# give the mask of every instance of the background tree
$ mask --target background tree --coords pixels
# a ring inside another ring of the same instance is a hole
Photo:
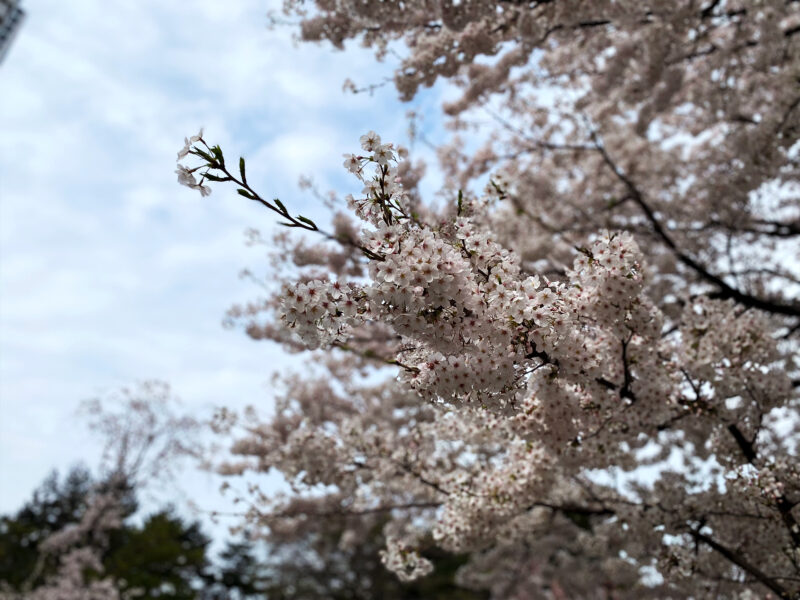
[[[212,569],[210,576],[206,577],[206,584],[201,591],[199,597],[203,600],[227,600],[231,598],[238,600],[261,598],[265,598],[265,574],[262,557],[254,543],[242,538],[242,540],[228,540],[219,555]]]
[[[52,472],[38,489],[34,491],[32,499],[28,502],[13,516],[7,515],[0,518],[0,580],[17,589],[31,577],[39,559],[38,544],[50,535],[70,524],[77,523],[86,507],[86,500],[93,484],[89,471],[82,467],[73,467],[61,482],[56,471]],[[52,571],[54,565],[49,565],[48,571]]]
[[[145,489],[145,484],[170,474],[175,462],[200,446],[193,435],[199,430],[195,419],[175,415],[172,406],[174,399],[165,383],[151,381],[120,390],[103,399],[87,403],[85,409],[91,428],[102,435],[105,443],[98,480],[94,481],[85,469],[74,469],[62,485],[54,474],[15,517],[3,517],[0,547],[0,571],[6,579],[0,593],[4,600],[23,598],[37,600],[111,600],[145,594],[156,598],[168,593],[177,598],[193,598],[200,574],[207,565],[206,550],[209,540],[201,533],[197,524],[188,524],[167,510],[148,516],[140,527],[126,521],[136,510],[135,493]]]
[[[122,525],[111,532],[101,557],[103,573],[117,581],[121,592],[136,590],[136,597],[147,598],[165,597],[185,599],[194,598],[209,566],[207,551],[210,540],[201,531],[198,523],[188,523],[168,509],[155,512],[145,517],[140,525],[130,520],[137,509],[134,490],[127,485],[123,501]],[[77,525],[85,514],[97,485],[84,467],[74,467],[61,481],[54,471],[35,492],[32,499],[15,515],[2,517],[0,521],[0,580],[15,590],[37,587],[56,574],[58,566],[56,557],[43,552],[39,544],[55,533]]]

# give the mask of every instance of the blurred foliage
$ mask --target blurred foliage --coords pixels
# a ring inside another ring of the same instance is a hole
[[[409,584],[402,583],[381,564],[379,554],[383,541],[381,533],[384,522],[376,519],[355,544],[341,543],[348,524],[347,519],[328,519],[288,538],[272,540],[267,544],[240,539],[228,542],[214,562],[209,557],[210,541],[197,522],[187,522],[168,508],[149,515],[140,520],[133,518],[137,508],[134,490],[129,487],[123,490],[125,523],[112,533],[103,560],[106,573],[116,579],[123,590],[142,590],[134,597],[182,600],[364,600],[371,599],[400,600],[483,600],[487,595],[459,587],[455,582],[455,572],[465,561],[464,557],[448,555],[430,544],[424,553],[436,566],[434,574]],[[40,553],[38,545],[50,535],[80,521],[92,491],[101,488],[84,467],[74,467],[62,480],[54,471],[34,493],[32,498],[15,514],[0,517],[0,582],[19,592],[27,584],[38,585],[55,570],[56,563]],[[45,561],[38,572],[37,563],[41,560]]]
[[[103,560],[105,572],[117,580],[123,590],[138,588],[137,598],[169,598],[177,600],[193,600],[198,598],[198,588],[223,587],[217,580],[207,555],[210,539],[202,533],[199,522],[188,523],[168,508],[147,516],[138,524],[131,518],[137,509],[134,490],[129,487],[123,490],[123,511],[126,519],[122,527],[112,532]],[[61,481],[54,471],[34,493],[32,498],[15,515],[0,517],[0,581],[20,592],[26,584],[35,587],[55,571],[55,561],[40,553],[39,544],[53,533],[78,522],[86,509],[91,491],[98,489],[103,490],[104,485],[94,482],[89,471],[81,467],[75,467]],[[226,593],[236,589],[237,579],[228,575]],[[39,559],[44,561],[43,568],[36,570]]]
[[[421,553],[434,563],[434,573],[410,583],[402,583],[382,565],[379,555],[384,543],[382,532],[385,521],[378,519],[353,543],[343,543],[348,524],[346,518],[331,518],[313,524],[309,529],[296,534],[294,539],[273,540],[266,562],[266,596],[271,600],[365,600],[378,598],[388,600],[484,600],[489,594],[460,587],[455,580],[456,572],[466,561],[466,557],[448,554],[434,546],[432,542],[423,545]]]
[[[38,545],[50,535],[70,524],[78,522],[86,507],[86,500],[92,488],[93,484],[89,471],[81,467],[76,467],[64,478],[63,482],[59,481],[57,473],[53,472],[35,492],[32,497],[15,516],[0,516],[0,580],[18,590],[32,576],[39,557]],[[53,565],[43,570],[43,575],[52,572]]]

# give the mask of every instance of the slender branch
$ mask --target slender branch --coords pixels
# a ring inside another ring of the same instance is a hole
[[[293,511],[289,510],[275,513],[267,513],[256,509],[252,507],[258,515],[259,519],[264,521],[293,518],[300,516],[311,517],[331,517],[338,516],[342,517],[359,516],[389,512],[396,510],[409,510],[421,508],[439,508],[443,503],[435,502],[411,502],[409,503],[385,505],[357,510],[351,510],[347,509],[335,510],[310,511],[306,510]],[[209,512],[215,516],[232,516],[239,517],[246,516],[248,512],[222,511],[218,511],[214,510]]]
[[[643,195],[634,183],[617,165],[612,159],[598,138],[596,133],[593,129],[590,134],[596,148],[607,165],[617,178],[625,185],[634,201],[640,208],[650,223],[655,233],[674,254],[679,261],[694,271],[704,279],[720,289],[712,296],[724,299],[731,298],[744,305],[776,314],[791,316],[800,316],[800,307],[766,300],[747,294],[734,288],[718,276],[712,273],[692,257],[684,253],[663,227],[654,212],[644,199]]]
[[[355,354],[363,358],[376,361],[387,365],[398,366],[408,372],[415,373],[419,373],[420,369],[411,365],[407,365],[394,358],[389,358],[380,355],[371,350],[360,350],[343,342],[333,342],[331,346],[347,352]]]
[[[696,540],[704,543],[734,564],[738,566],[751,575],[772,591],[777,594],[779,598],[786,600],[792,600],[792,596],[789,591],[777,583],[774,578],[767,575],[757,567],[749,562],[739,554],[722,545],[712,538],[695,530],[690,530],[690,535]]]
[[[776,506],[786,527],[795,548],[800,548],[800,526],[791,511],[795,505],[788,500],[785,495],[781,494],[776,499]],[[728,429],[736,442],[740,450],[750,464],[754,465],[757,458],[757,452],[755,446],[754,441],[748,441],[736,424],[729,424]]]
[[[713,0],[709,5],[702,9],[700,15],[702,19],[710,18],[713,14],[714,9],[718,6],[721,0]]]
[[[358,516],[383,513],[398,510],[409,510],[419,508],[438,508],[442,504],[439,502],[411,502],[411,503],[387,505],[357,510],[350,510],[346,509],[342,510],[314,511],[302,511],[300,514],[311,517],[350,516]],[[266,518],[289,518],[298,516],[297,513],[288,512],[271,514]]]
[[[727,428],[735,440],[742,453],[750,464],[754,464],[756,460],[757,456],[753,443],[747,440],[736,424],[730,424]]]
[[[219,146],[211,146],[200,136],[199,141],[206,147],[207,151],[195,145],[188,153],[195,155],[205,160],[206,164],[189,170],[193,172],[206,167],[206,172],[201,173],[201,184],[206,180],[216,182],[232,182],[239,186],[238,194],[260,204],[266,208],[276,213],[286,220],[282,225],[293,228],[298,228],[317,233],[330,240],[346,246],[358,248],[369,260],[384,261],[385,257],[374,252],[348,237],[337,236],[318,228],[312,220],[302,216],[293,217],[279,199],[274,199],[274,204],[261,197],[247,182],[245,170],[245,161],[241,157],[239,163],[240,179],[230,172],[226,166],[222,151]],[[221,172],[224,176],[217,175],[210,172],[212,169]]]
[[[429,480],[419,473],[406,463],[397,462],[396,464],[407,473],[416,477],[419,481],[425,485],[446,496],[448,496],[452,493],[445,489],[437,483]]]

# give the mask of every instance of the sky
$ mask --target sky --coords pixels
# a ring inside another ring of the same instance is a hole
[[[221,145],[227,154],[248,157],[248,179],[255,188],[310,217],[324,220],[325,211],[314,198],[296,186],[300,175],[312,175],[321,188],[353,193],[355,183],[342,168],[342,153],[358,150],[358,136],[372,128],[387,140],[406,142],[405,112],[412,107],[435,124],[443,90],[425,92],[411,105],[399,103],[391,85],[380,88],[373,95],[344,93],[341,86],[348,76],[360,85],[381,82],[391,71],[391,65],[377,63],[368,51],[355,47],[342,54],[326,46],[293,43],[291,26],[268,29],[267,11],[279,4],[270,0],[164,2],[160,0],[114,3],[97,0],[23,0],[26,18],[0,69],[0,460],[0,514],[18,509],[53,467],[63,471],[79,460],[94,467],[98,446],[75,413],[81,402],[143,379],[167,380],[187,412],[203,416],[213,405],[270,407],[269,375],[297,363],[272,344],[251,341],[241,331],[220,326],[227,307],[259,295],[253,284],[238,278],[243,267],[264,271],[264,252],[245,245],[243,231],[251,226],[267,231],[275,220],[260,207],[219,186],[209,198],[176,184],[175,157],[185,138],[205,126],[205,139]],[[207,476],[196,476],[179,485],[194,499],[215,495],[217,482]]]

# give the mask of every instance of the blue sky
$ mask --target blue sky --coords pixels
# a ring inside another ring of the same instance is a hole
[[[257,296],[257,289],[237,277],[241,268],[266,266],[260,251],[245,246],[243,232],[248,226],[269,230],[272,216],[220,187],[208,199],[176,184],[175,157],[184,137],[205,126],[207,140],[220,143],[228,154],[248,156],[248,179],[268,196],[276,196],[309,216],[325,214],[315,200],[297,188],[298,176],[312,173],[322,188],[357,192],[341,165],[341,153],[357,150],[359,134],[373,128],[387,140],[405,141],[405,111],[413,106],[400,104],[391,85],[370,95],[343,94],[341,85],[347,76],[362,84],[379,82],[390,73],[391,65],[376,63],[369,52],[355,47],[343,55],[326,46],[294,45],[291,27],[268,31],[266,12],[280,4],[266,0],[167,2],[153,0],[112,4],[98,0],[25,0],[26,20],[0,69],[0,369],[0,514],[17,508],[53,467],[64,469],[79,459],[94,466],[97,447],[74,412],[81,401],[145,378],[168,380],[188,411],[199,414],[215,404],[269,406],[269,375],[293,362],[270,344],[252,342],[240,331],[220,327],[225,310],[233,303]],[[413,104],[435,124],[441,90],[433,90]],[[216,494],[215,482],[194,477],[187,494],[201,497]]]

